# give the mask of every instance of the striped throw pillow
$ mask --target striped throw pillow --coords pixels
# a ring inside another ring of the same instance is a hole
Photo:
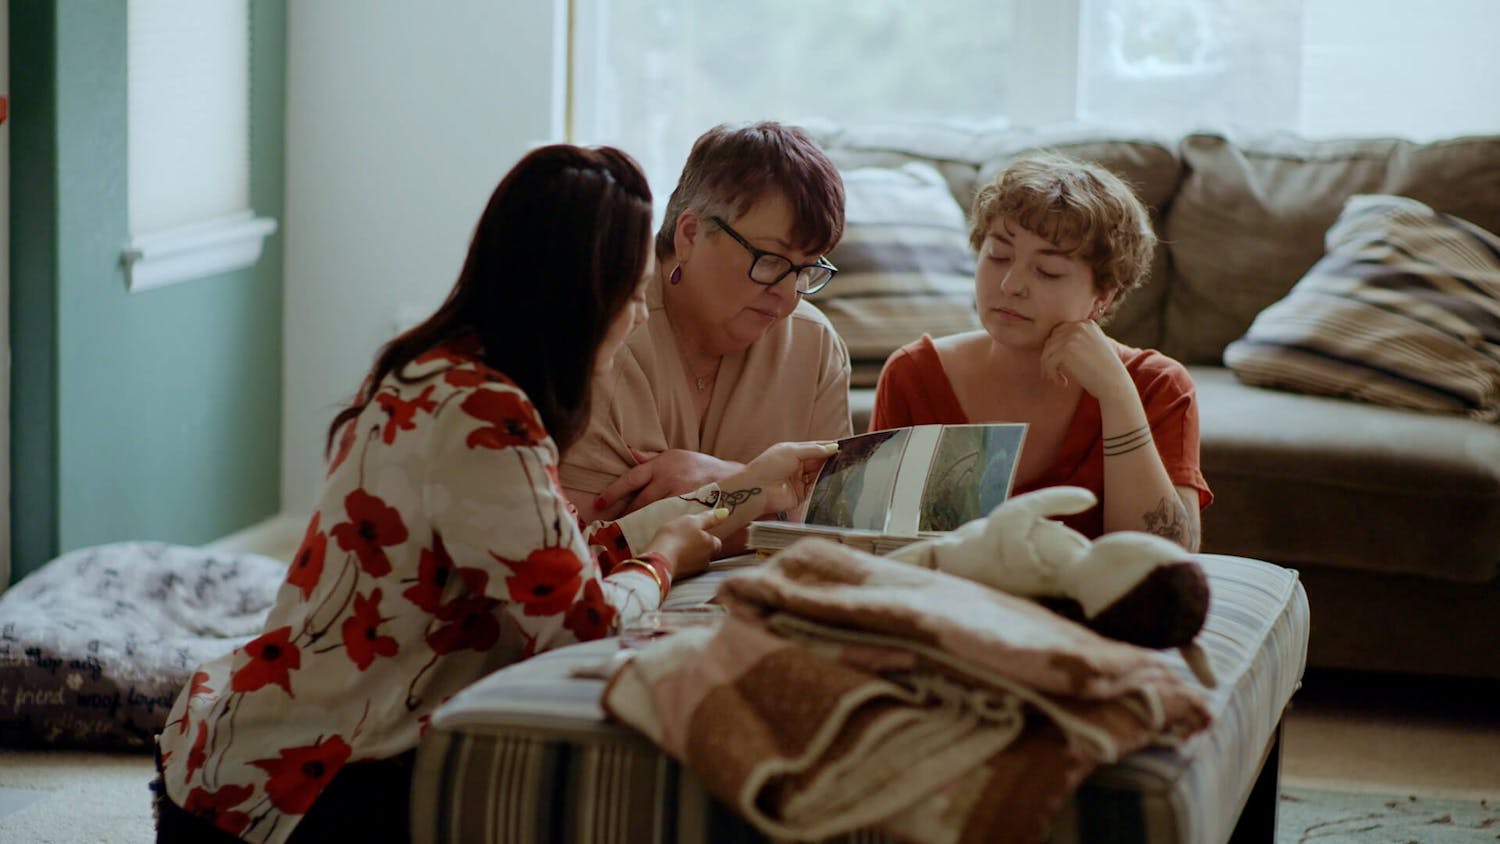
[[[1244,336],[1226,347],[1223,360],[1241,381],[1251,384],[1349,398],[1417,410],[1460,413],[1485,421],[1500,420],[1500,236],[1404,196],[1354,195],[1326,235],[1326,254],[1282,299],[1259,313]]]
[[[873,387],[886,358],[896,349],[926,333],[938,336],[974,329],[980,325],[974,303],[975,256],[968,244],[966,217],[941,174],[931,165],[914,161],[895,168],[865,167],[843,171],[846,194],[846,227],[842,241],[827,257],[841,270],[827,288],[810,298],[828,317],[849,348],[853,370],[851,380],[855,387]]]

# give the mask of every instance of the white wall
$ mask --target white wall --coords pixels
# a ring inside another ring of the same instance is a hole
[[[1304,11],[1305,28],[1300,133],[1310,136],[1385,135],[1424,140],[1467,134],[1500,133],[1500,48],[1495,47],[1500,31],[1500,3],[1495,0],[1423,0],[1418,5],[1402,0],[1306,0]]]
[[[455,280],[477,217],[499,179],[530,146],[561,139],[561,82],[555,70],[563,41],[558,0],[445,0],[440,5],[411,0],[322,0],[288,3],[287,163],[282,508],[293,514],[311,512],[322,473],[325,429],[342,401],[352,393],[401,314],[424,315],[434,309]]]

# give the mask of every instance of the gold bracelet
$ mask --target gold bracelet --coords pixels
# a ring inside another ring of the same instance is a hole
[[[628,565],[640,566],[656,583],[660,593],[660,599],[664,601],[670,588],[656,568],[646,561],[636,558],[629,558],[622,561],[615,566],[616,571]]]

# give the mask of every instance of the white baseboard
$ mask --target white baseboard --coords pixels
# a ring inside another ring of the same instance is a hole
[[[203,545],[204,549],[224,553],[254,553],[289,561],[296,552],[307,526],[307,517],[302,515],[282,513],[261,522]]]

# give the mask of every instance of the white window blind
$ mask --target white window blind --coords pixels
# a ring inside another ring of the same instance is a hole
[[[274,221],[254,218],[250,203],[249,48],[248,0],[129,0],[127,45],[129,230],[132,238],[125,251],[128,283],[133,291],[249,266],[259,257],[262,238],[275,229]]]

